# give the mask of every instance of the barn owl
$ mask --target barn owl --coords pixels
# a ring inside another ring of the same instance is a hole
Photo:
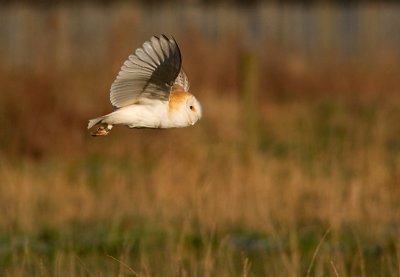
[[[174,38],[162,35],[153,37],[139,48],[125,61],[110,89],[110,101],[115,110],[108,114],[88,121],[88,129],[98,125],[98,129],[90,134],[94,136],[103,136],[108,134],[114,125],[124,125],[130,128],[168,128],[185,127],[193,125],[202,117],[202,111],[200,103],[189,91],[189,81],[183,69],[180,50]]]

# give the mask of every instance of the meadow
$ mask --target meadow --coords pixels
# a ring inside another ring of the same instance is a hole
[[[191,80],[191,90],[203,105],[203,118],[192,128],[165,130],[132,130],[122,127],[114,128],[106,138],[92,138],[86,129],[87,119],[112,110],[108,100],[108,89],[131,46],[121,43],[121,49],[99,64],[54,69],[54,60],[44,60],[28,70],[22,67],[1,69],[0,121],[0,276],[400,276],[400,82],[400,55],[395,51],[381,51],[350,58],[336,54],[314,57],[265,42],[254,51],[236,44],[238,38],[225,38],[214,43],[204,40],[200,32],[176,37],[182,49],[185,69]]]

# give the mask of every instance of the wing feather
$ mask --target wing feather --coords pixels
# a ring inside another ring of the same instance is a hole
[[[190,84],[187,76],[183,69],[182,68],[179,74],[175,80],[174,84],[181,86],[184,90],[186,92],[188,92],[190,87]]]
[[[186,74],[182,73],[181,68],[181,54],[178,46],[175,40],[164,35],[159,36],[161,37],[154,36],[143,44],[141,48],[136,49],[135,53],[129,56],[123,64],[119,73],[111,86],[110,93],[110,101],[115,108],[119,108],[139,102],[146,99],[151,99],[168,100],[171,88],[179,80],[187,79]]]

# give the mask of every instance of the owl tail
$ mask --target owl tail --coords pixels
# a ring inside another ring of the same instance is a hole
[[[86,128],[90,129],[94,126],[99,124],[103,122],[102,121],[104,118],[104,116],[102,116],[94,119],[90,119],[88,125],[88,127]]]
[[[92,136],[104,136],[108,134],[112,128],[113,126],[112,124],[104,123],[103,120],[105,119],[105,116],[89,120],[88,126],[88,130],[89,129],[95,126],[95,125],[102,124],[102,125],[98,127],[96,131],[92,132],[91,133]]]

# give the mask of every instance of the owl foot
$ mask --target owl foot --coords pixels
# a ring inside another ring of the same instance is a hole
[[[92,132],[91,133],[92,136],[103,136],[107,135],[110,131],[112,129],[113,125],[109,124],[104,124],[106,125],[100,125],[102,126],[98,127],[96,131]]]

